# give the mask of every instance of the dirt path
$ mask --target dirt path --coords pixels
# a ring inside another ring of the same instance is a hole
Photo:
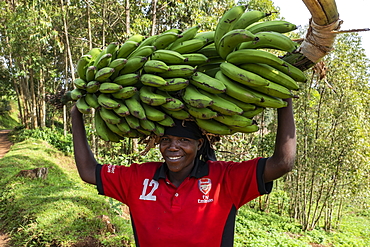
[[[0,159],[8,152],[12,144],[8,139],[8,132],[9,134],[10,130],[0,130]],[[7,234],[3,234],[0,230],[0,247],[8,247],[9,237]]]
[[[8,133],[12,130],[0,130],[0,158],[2,158],[9,150],[12,144],[8,139]]]

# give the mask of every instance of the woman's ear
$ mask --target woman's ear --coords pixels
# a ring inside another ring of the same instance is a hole
[[[202,138],[198,140],[198,149],[196,150],[200,150],[204,143],[204,139]]]

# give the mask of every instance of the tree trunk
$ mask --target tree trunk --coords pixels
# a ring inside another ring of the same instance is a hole
[[[126,30],[127,36],[130,36],[131,33],[130,28],[130,1],[128,0],[126,0],[125,8],[126,20]]]
[[[153,0],[152,3],[152,23],[151,32],[151,36],[154,36],[156,34],[156,30],[157,14],[157,0]]]

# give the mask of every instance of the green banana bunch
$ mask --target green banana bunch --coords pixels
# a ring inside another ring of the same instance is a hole
[[[165,127],[174,125],[174,119],[195,121],[204,131],[216,135],[230,135],[238,132],[249,133],[257,131],[258,127],[253,118],[268,108],[278,108],[286,106],[285,98],[297,97],[290,90],[299,90],[299,83],[308,80],[302,71],[272,53],[269,49],[293,52],[299,45],[283,34],[297,28],[294,24],[284,21],[260,21],[271,14],[255,10],[247,11],[245,5],[233,7],[224,13],[217,24],[215,30],[200,30],[200,25],[194,25],[182,31],[175,28],[167,30],[160,34],[147,37],[140,34],[135,34],[127,38],[122,44],[111,42],[104,48],[94,48],[79,58],[76,65],[76,71],[78,78],[73,81],[74,88],[66,93],[63,102],[74,101],[79,111],[86,115],[95,111],[94,117],[96,132],[103,140],[117,142],[124,138],[143,138],[154,135],[158,136],[163,135]]]

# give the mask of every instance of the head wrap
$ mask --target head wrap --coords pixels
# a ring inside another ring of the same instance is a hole
[[[176,119],[174,119],[175,125],[176,126],[164,128],[166,129],[165,130],[164,135],[170,135],[180,137],[184,137],[196,140],[198,140],[202,138],[204,139],[203,145],[197,153],[197,154],[196,158],[205,161],[210,160],[215,161],[217,160],[215,154],[214,149],[212,148],[210,143],[206,135],[204,135],[202,131],[194,121],[184,121]]]

